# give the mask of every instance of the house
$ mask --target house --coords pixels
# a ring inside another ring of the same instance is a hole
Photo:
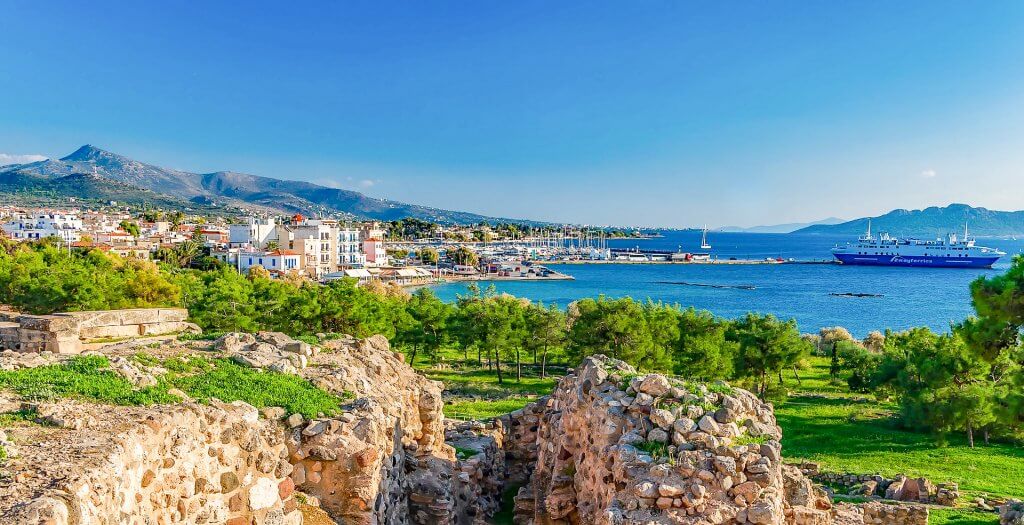
[[[254,266],[261,266],[272,273],[299,272],[305,270],[302,254],[296,251],[279,249],[271,251],[236,248],[212,252],[212,257],[235,267],[241,272],[246,272]]]
[[[366,266],[383,266],[387,264],[386,252],[384,247],[384,243],[381,239],[374,237],[366,238],[362,243],[362,250],[365,255]]]
[[[268,242],[277,240],[277,224],[273,218],[264,218],[250,217],[245,224],[235,224],[229,225],[229,230],[228,241],[229,247],[248,247],[260,249],[266,247]]]
[[[80,240],[80,233],[83,227],[81,219],[74,215],[55,213],[38,213],[32,216],[19,218],[1,225],[4,232],[12,239],[17,241],[30,240],[37,240],[48,237],[56,237],[66,242],[74,242]]]
[[[362,268],[366,263],[366,257],[363,251],[360,239],[360,230],[351,228],[346,227],[338,229],[338,265],[344,268]]]

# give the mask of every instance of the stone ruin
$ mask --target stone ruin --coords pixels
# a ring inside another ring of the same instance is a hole
[[[156,517],[163,523],[298,524],[315,504],[319,524],[328,516],[340,523],[361,525],[482,524],[498,509],[503,489],[522,484],[515,497],[515,523],[523,525],[636,525],[787,524],[796,525],[927,524],[927,507],[873,502],[861,505],[836,504],[798,468],[782,463],[782,435],[770,406],[748,392],[723,385],[694,384],[656,374],[640,375],[620,361],[594,355],[559,383],[552,395],[488,423],[444,421],[440,384],[416,373],[383,337],[332,339],[312,346],[279,333],[229,334],[214,343],[194,342],[152,350],[166,356],[209,351],[244,365],[302,376],[319,388],[351,399],[339,415],[307,419],[275,407],[258,411],[243,403],[199,405],[187,400],[168,407],[104,407],[69,401],[37,406],[39,418],[57,426],[13,428],[0,437],[18,453],[5,468],[13,476],[0,479],[0,523],[128,523]],[[129,358],[139,347],[126,347],[121,354],[105,349],[115,371],[141,386],[161,371],[133,363]],[[0,368],[38,366],[63,357],[40,355],[28,360],[0,353]],[[0,394],[0,411],[8,411],[24,404]]]
[[[830,501],[795,469],[781,464],[781,434],[770,407],[748,392],[722,386],[710,392],[707,386],[689,384],[657,374],[639,376],[626,364],[600,356],[587,358],[575,374],[564,377],[557,387],[540,422],[538,459],[529,484],[519,491],[516,513],[518,523],[550,524],[589,523],[604,525],[635,523],[656,524],[772,523],[819,524],[830,523]]]
[[[1012,499],[1003,504],[998,507],[999,519],[999,525],[1024,525],[1024,502],[1017,499]]]
[[[11,467],[12,479],[0,482],[0,522],[13,524],[146,523],[196,523],[223,524],[274,523],[293,525],[303,521],[296,509],[285,442],[273,423],[259,419],[256,409],[243,403],[213,403],[209,406],[187,403],[159,410],[131,407],[112,407],[65,401],[38,407],[40,416],[51,426],[15,428],[9,431],[21,445]]]
[[[144,308],[136,309],[70,312],[47,315],[29,315],[6,311],[2,312],[0,324],[0,350],[10,350],[20,352],[49,352],[67,354],[79,354],[90,341],[101,339],[146,337],[185,332],[200,332],[197,325],[187,322],[187,311],[180,308]]]
[[[819,472],[817,465],[805,463],[798,466],[804,474],[816,481],[831,487],[842,487],[848,496],[863,497],[955,507],[960,495],[958,483],[934,483],[926,478],[913,478],[903,475],[898,475],[893,478],[886,478],[877,474],[866,475],[862,474]]]

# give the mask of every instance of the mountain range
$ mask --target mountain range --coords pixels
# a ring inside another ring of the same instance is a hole
[[[810,226],[819,225],[831,225],[846,222],[844,219],[833,217],[817,221],[800,223],[787,223],[772,225],[765,225],[750,227],[727,226],[718,228],[715,230],[725,232],[760,233],[790,233]]]
[[[0,193],[27,196],[68,197],[139,204],[145,202],[152,206],[229,207],[286,213],[301,213],[312,216],[321,214],[360,219],[395,220],[408,217],[442,223],[466,224],[512,220],[459,211],[447,210],[370,197],[355,191],[327,187],[303,181],[284,180],[230,171],[196,173],[160,167],[144,163],[89,145],[85,145],[63,158],[0,167]],[[537,223],[533,221],[514,220],[520,223]]]
[[[910,236],[926,238],[936,237],[952,232],[963,232],[966,223],[971,235],[986,236],[1017,236],[1024,235],[1024,211],[999,211],[963,204],[955,203],[944,207],[929,207],[922,210],[897,209],[879,216],[861,218],[835,224],[823,224],[807,226],[793,232],[800,233],[855,235],[864,233],[867,229],[869,220],[873,232],[885,232],[897,236]]]

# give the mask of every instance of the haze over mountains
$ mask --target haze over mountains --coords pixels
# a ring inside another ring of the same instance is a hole
[[[809,226],[795,231],[794,233],[806,233],[856,235],[865,233],[870,219],[873,232],[885,232],[898,236],[911,236],[929,238],[940,236],[950,232],[963,232],[966,223],[971,235],[986,236],[1015,236],[1024,235],[1024,211],[999,211],[963,204],[955,203],[944,207],[931,207],[921,210],[898,209],[876,217],[856,219],[832,225],[822,224]]]
[[[444,223],[466,224],[487,221],[507,220],[466,212],[447,210],[369,197],[355,191],[326,187],[302,181],[283,180],[229,171],[221,171],[202,174],[164,168],[144,163],[87,144],[69,155],[58,160],[51,159],[25,164],[0,167],[0,191],[11,193],[33,191],[50,195],[75,197],[133,201],[145,200],[158,206],[157,200],[169,202],[187,202],[197,205],[223,204],[250,207],[287,213],[332,214],[364,219],[391,220],[410,217]],[[88,174],[89,194],[76,194],[69,190],[84,190],[81,184],[68,186],[67,182],[80,182],[83,174]]]
[[[831,225],[846,222],[846,220],[834,217],[812,222],[792,223],[787,223],[772,225],[765,225],[749,227],[727,226],[719,228],[716,231],[729,232],[758,233],[790,233],[814,225]]]

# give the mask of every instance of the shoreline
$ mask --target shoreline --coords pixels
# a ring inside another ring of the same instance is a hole
[[[805,260],[787,261],[743,259],[728,260],[716,259],[704,261],[639,261],[617,260],[573,260],[541,261],[545,266],[603,264],[616,265],[717,265],[795,265],[832,265],[840,263],[830,260]]]

